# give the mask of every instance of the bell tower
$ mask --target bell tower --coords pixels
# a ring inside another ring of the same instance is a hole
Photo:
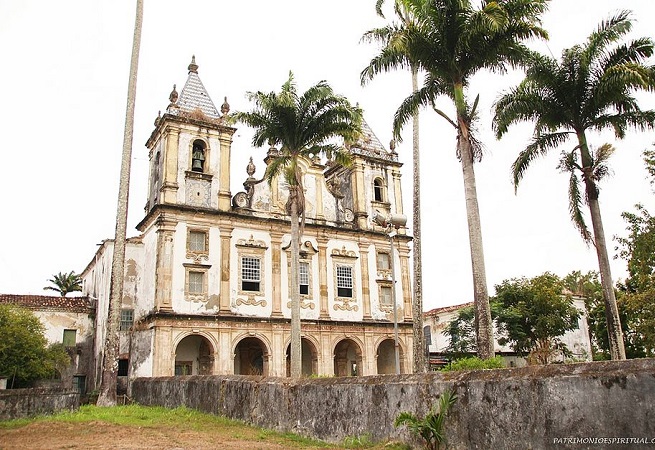
[[[188,68],[188,77],[182,91],[178,93],[175,84],[169,96],[169,103],[163,116],[159,114],[155,121],[155,128],[146,144],[149,151],[150,177],[146,215],[157,205],[185,205],[200,209],[208,209],[222,211],[229,211],[231,207],[230,178],[230,158],[232,137],[236,129],[228,125],[228,120],[230,107],[226,97],[219,113],[198,75],[198,67],[193,56]]]

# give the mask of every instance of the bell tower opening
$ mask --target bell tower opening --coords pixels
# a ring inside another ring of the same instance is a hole
[[[195,140],[193,144],[192,151],[192,165],[191,170],[195,172],[205,172],[206,152],[206,144],[201,140]]]

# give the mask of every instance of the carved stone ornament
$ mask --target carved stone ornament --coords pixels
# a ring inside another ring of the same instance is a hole
[[[257,248],[266,249],[268,248],[265,242],[261,240],[254,240],[254,238],[252,234],[248,240],[244,239],[239,239],[236,244],[236,246],[244,247]]]
[[[225,115],[230,112],[230,106],[227,100],[227,97],[224,97],[224,102],[221,106],[221,112],[224,116]]]
[[[356,302],[356,300],[347,298],[340,297],[336,301],[342,302],[344,304],[339,304],[335,303],[332,308],[336,311],[338,310],[347,311],[358,311],[358,308],[359,309],[357,304],[350,304]]]
[[[170,105],[169,103],[169,108],[172,107],[179,107],[176,105],[177,99],[178,101],[179,96],[178,92],[176,90],[176,86],[174,83],[173,89],[170,94],[169,97]]]
[[[252,156],[251,156],[249,160],[249,162],[246,168],[246,171],[249,177],[253,177],[254,174],[256,170],[256,166],[254,164]]]
[[[305,301],[305,299],[301,299],[300,303],[300,307],[303,309],[307,309],[314,310],[316,306],[314,306],[316,305],[312,302]],[[290,301],[286,304],[289,309],[292,307],[292,303]]]
[[[248,299],[237,298],[236,303],[237,306],[243,305],[258,306],[264,307],[268,304],[267,303],[265,299],[257,300],[253,297],[246,298]]]
[[[341,249],[333,249],[331,253],[331,256],[350,258],[357,258],[357,254],[353,251],[351,250],[347,250],[344,245]]]

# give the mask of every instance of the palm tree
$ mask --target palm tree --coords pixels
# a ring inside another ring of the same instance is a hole
[[[564,50],[560,62],[549,56],[535,54],[531,56],[525,79],[496,102],[494,124],[497,137],[504,135],[511,124],[523,121],[535,121],[534,135],[528,146],[519,154],[512,167],[514,184],[517,188],[532,160],[563,144],[571,137],[575,138],[575,147],[566,154],[560,168],[570,171],[577,169],[581,175],[585,188],[585,200],[589,207],[594,236],[587,230],[580,208],[581,194],[577,184],[570,184],[569,195],[572,200],[571,214],[574,223],[587,243],[593,243],[597,253],[606,308],[611,359],[626,359],[619,316],[614,292],[600,210],[598,182],[605,170],[605,161],[609,155],[607,146],[595,153],[590,150],[587,139],[587,130],[599,131],[611,127],[618,139],[624,138],[628,126],[642,130],[654,127],[655,111],[641,111],[633,94],[639,90],[649,90],[655,87],[655,70],[642,64],[653,52],[653,41],[649,38],[641,38],[625,43],[620,43],[622,37],[632,29],[628,11],[623,11],[600,24],[597,30],[590,35],[585,44]]]
[[[60,272],[53,276],[53,278],[46,280],[54,286],[47,286],[42,289],[46,290],[52,290],[58,292],[63,297],[72,292],[77,292],[82,290],[82,278],[72,271],[68,273],[62,273]]]
[[[422,268],[420,198],[420,163],[419,140],[419,112],[417,108],[412,117],[412,145],[413,191],[413,217],[412,221],[413,227],[413,299],[412,308],[413,330],[413,373],[425,372],[427,368],[425,356],[425,338],[423,330],[423,311]],[[407,26],[410,22],[411,18],[406,10],[402,10],[400,3],[396,1],[394,5],[395,12],[399,19]],[[410,67],[412,78],[412,92],[418,92],[418,75],[417,64],[411,62]],[[382,7],[384,0],[376,0],[376,11],[378,15],[384,18]]]
[[[403,101],[394,116],[394,135],[398,140],[403,126],[420,106],[430,106],[454,127],[457,133],[457,145],[456,154],[461,163],[464,181],[476,314],[476,335],[478,356],[485,359],[494,355],[493,334],[488,295],[477,194],[473,164],[482,157],[481,146],[472,127],[477,116],[478,97],[471,103],[466,94],[466,89],[472,76],[482,69],[503,73],[508,66],[520,66],[529,52],[521,41],[533,37],[547,37],[547,33],[539,25],[539,17],[545,11],[548,0],[483,0],[480,9],[473,8],[471,0],[396,0],[413,20],[372,30],[365,34],[365,39],[382,41],[383,47],[380,54],[373,58],[360,75],[363,82],[391,69],[409,67],[414,63],[425,73],[422,87]],[[439,96],[447,96],[455,105],[456,117],[452,119],[434,105]]]
[[[125,249],[128,208],[129,185],[133,136],[134,115],[139,54],[143,17],[143,0],[136,0],[136,12],[129,77],[121,168],[120,174],[115,234],[112,264],[110,295],[107,323],[107,331],[104,344],[104,359],[101,384],[97,405],[102,406],[115,406],[118,365],[119,343],[120,310],[123,296],[123,288]]]
[[[249,92],[247,98],[255,104],[253,111],[235,113],[235,119],[255,128],[252,144],[258,148],[265,144],[280,145],[279,153],[268,165],[265,176],[270,185],[277,176],[283,176],[288,185],[289,195],[286,206],[291,222],[291,301],[292,305],[291,318],[291,377],[301,377],[300,296],[298,281],[299,265],[299,245],[305,222],[305,204],[303,178],[300,160],[318,155],[324,155],[340,164],[349,164],[349,154],[329,140],[340,136],[347,142],[353,142],[361,131],[362,116],[360,108],[351,106],[346,98],[335,94],[332,89],[325,81],[321,81],[300,95],[298,93],[291,71],[288,80],[283,84],[280,93]]]

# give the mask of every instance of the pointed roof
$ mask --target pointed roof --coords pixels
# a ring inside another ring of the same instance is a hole
[[[198,66],[195,61],[195,54],[191,62],[188,67],[188,78],[178,98],[175,88],[171,94],[171,103],[168,107],[167,112],[178,116],[180,111],[187,113],[193,113],[199,110],[207,117],[213,119],[217,119],[221,116],[210,97],[198,75]]]
[[[385,148],[372,130],[366,121],[362,118],[362,132],[360,138],[351,147],[351,152],[365,156],[393,161],[398,161],[397,153],[395,152],[394,145],[392,145],[391,152]]]

